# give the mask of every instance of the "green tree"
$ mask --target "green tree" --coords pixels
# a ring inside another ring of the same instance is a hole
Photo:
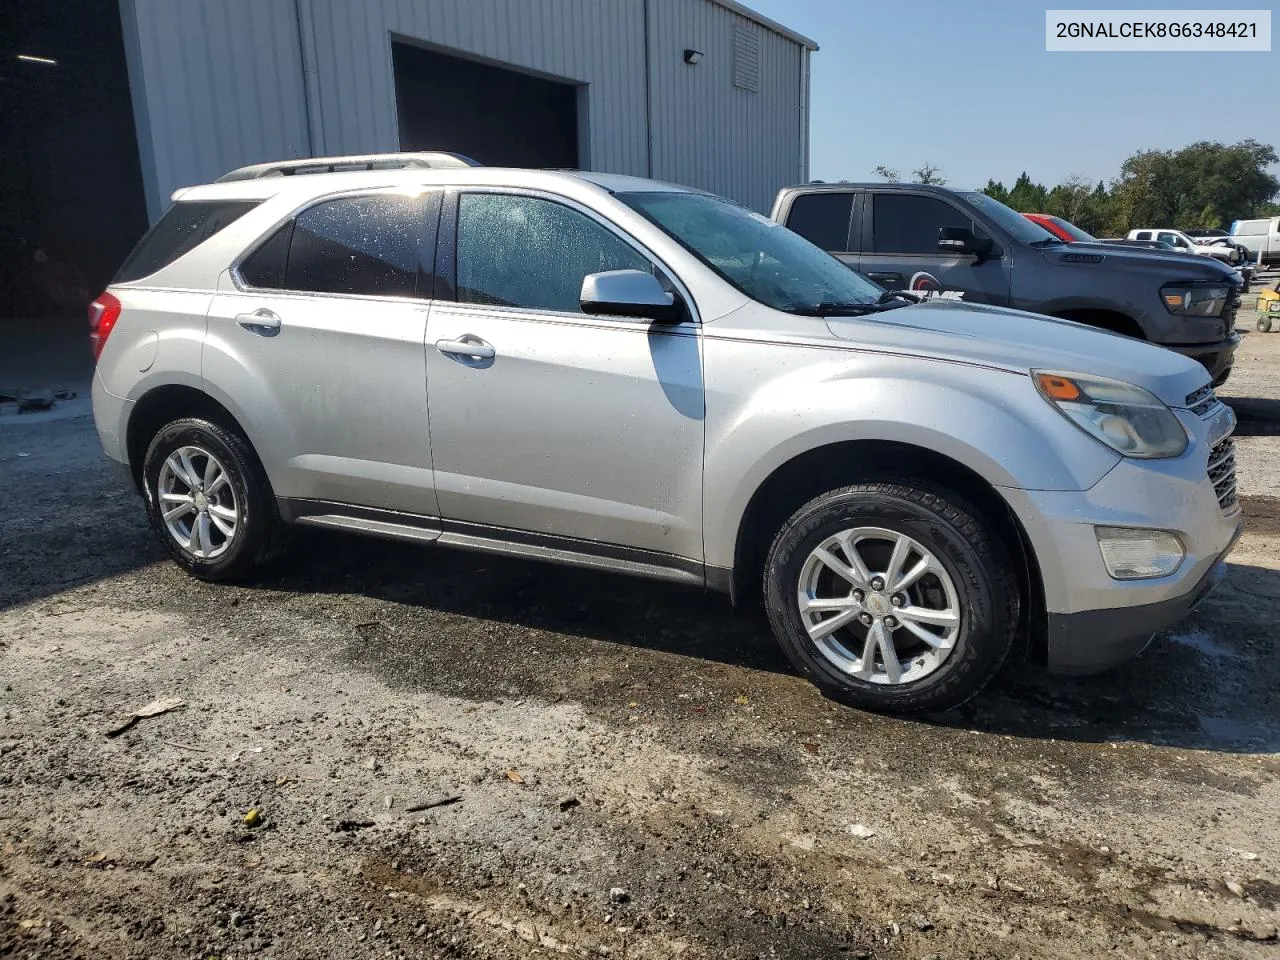
[[[1176,151],[1143,151],[1126,159],[1113,189],[1116,199],[1112,221],[1114,229],[1126,230],[1147,226],[1215,226],[1248,217],[1275,197],[1280,183],[1266,168],[1278,160],[1274,147],[1249,139],[1230,146],[1203,140]]]
[[[878,165],[872,171],[873,175],[880,177],[890,183],[897,183],[901,181],[901,176],[898,170],[882,165]]]
[[[983,189],[983,193],[1002,203],[1008,204],[1009,192],[1002,182],[995,181],[994,179],[989,179],[987,185]]]
[[[1083,230],[1099,237],[1108,235],[1110,226],[1112,198],[1103,182],[1099,181],[1086,200],[1077,220],[1073,222]]]
[[[931,163],[926,162],[919,168],[915,169],[912,173],[915,183],[924,184],[941,185],[945,185],[947,181],[942,175],[942,169]]]
[[[1090,185],[1080,176],[1072,175],[1048,192],[1045,203],[1044,211],[1074,224],[1079,225],[1092,192]]]
[[[1014,186],[1010,189],[1008,198],[1005,202],[1016,211],[1026,213],[1032,213],[1045,212],[1048,199],[1048,192],[1042,184],[1033,183],[1025,170],[1015,182]]]

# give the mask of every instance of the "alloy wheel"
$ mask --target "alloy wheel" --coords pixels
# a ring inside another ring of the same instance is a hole
[[[953,579],[935,556],[919,542],[896,531],[875,527],[856,527],[829,536],[811,550],[800,571],[797,598],[801,620],[817,650],[840,671],[867,682],[896,685],[918,681],[938,670],[955,648],[963,617]]]
[[[204,560],[216,559],[230,548],[241,525],[242,510],[226,468],[216,456],[199,446],[187,445],[174,450],[163,462],[157,480],[158,505],[164,525],[179,547],[194,557]]]

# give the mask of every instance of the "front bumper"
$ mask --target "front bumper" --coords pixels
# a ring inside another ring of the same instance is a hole
[[[1152,634],[1179,620],[1222,578],[1225,558],[1242,531],[1242,514],[1238,503],[1223,509],[1207,472],[1210,450],[1204,422],[1186,410],[1176,412],[1195,437],[1182,457],[1164,460],[1122,460],[1089,491],[1038,491],[1004,488],[1000,491],[1023,525],[1040,571],[1047,625],[1049,666],[1056,671],[1082,673],[1105,669],[1142,650]],[[1098,525],[1168,530],[1177,534],[1186,552],[1180,567],[1168,576],[1139,580],[1113,580],[1104,565],[1095,530]]]
[[[1141,653],[1158,632],[1182,620],[1227,576],[1225,559],[1219,558],[1209,568],[1192,589],[1183,595],[1144,605],[1117,609],[1085,611],[1070,614],[1050,613],[1047,620],[1048,669],[1056,674],[1085,675],[1105,671]]]
[[[1169,348],[1202,364],[1209,373],[1214,386],[1218,386],[1225,382],[1230,374],[1234,359],[1235,352],[1240,342],[1240,334],[1233,330],[1226,339],[1215,343],[1188,345],[1175,344],[1165,345]]]

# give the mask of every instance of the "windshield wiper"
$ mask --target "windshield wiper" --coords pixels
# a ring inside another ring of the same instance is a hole
[[[1064,241],[1055,237],[1048,237],[1040,240],[1030,242],[1028,246],[1035,247],[1043,247],[1055,245],[1064,245]]]
[[[851,316],[861,316],[899,308],[919,301],[910,295],[900,295],[900,291],[887,291],[874,301],[846,302],[823,301],[816,304],[793,307],[789,312],[802,315],[822,317]]]
[[[874,301],[848,302],[823,301],[816,304],[797,307],[794,312],[802,314],[821,317],[836,316],[858,316],[882,311],[885,307]]]
[[[889,304],[896,300],[901,300],[911,304],[921,303],[924,298],[920,295],[914,292],[902,290],[886,290],[880,296],[876,302],[879,304]]]

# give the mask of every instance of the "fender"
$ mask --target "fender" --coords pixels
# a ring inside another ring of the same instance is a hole
[[[704,503],[706,564],[731,569],[739,527],[753,495],[775,470],[799,455],[830,444],[852,441],[892,441],[929,449],[961,463],[995,486],[1039,490],[1080,490],[1090,488],[1119,462],[1120,457],[1082,432],[1037,395],[1029,376],[957,363],[922,363],[895,357],[861,354],[849,359],[791,369],[755,391],[736,410],[722,405],[734,391],[708,393]],[[874,464],[851,464],[851,478],[859,473]]]
[[[1039,314],[1056,315],[1068,311],[1090,310],[1119,315],[1131,320],[1145,331],[1146,312],[1131,303],[1122,303],[1112,299],[1101,299],[1096,297],[1071,295],[1053,298],[1036,304],[1034,312]]]
[[[282,452],[297,449],[296,437],[291,420],[282,412],[291,408],[289,398],[280,396],[271,378],[248,375],[246,371],[252,368],[237,353],[234,345],[211,329],[204,342],[201,363],[201,389],[227,409],[237,420],[260,459],[269,479],[279,495],[287,495],[288,462]],[[232,377],[235,381],[233,390],[224,389],[224,377]],[[288,442],[264,443],[265,437],[288,438]]]

